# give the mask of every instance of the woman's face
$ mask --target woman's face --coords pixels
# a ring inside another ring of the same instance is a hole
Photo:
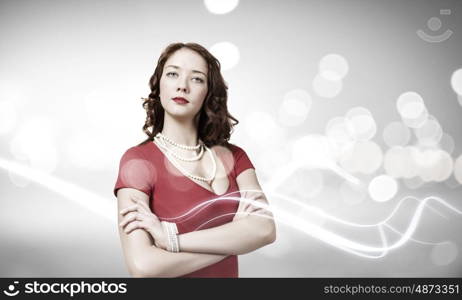
[[[208,91],[207,82],[207,64],[204,58],[194,51],[187,48],[181,48],[171,55],[166,62],[164,66],[162,76],[160,80],[160,100],[165,112],[173,117],[183,119],[194,119],[201,108]],[[175,101],[174,98],[183,98],[188,102]]]

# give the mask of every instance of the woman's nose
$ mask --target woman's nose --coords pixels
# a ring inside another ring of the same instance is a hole
[[[179,80],[178,81],[177,91],[187,92],[188,90],[188,88],[186,80],[183,79],[182,81],[181,79]]]

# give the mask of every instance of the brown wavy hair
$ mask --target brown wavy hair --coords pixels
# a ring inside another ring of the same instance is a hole
[[[147,98],[141,98],[143,101],[143,107],[146,112],[146,120],[142,129],[148,137],[141,145],[153,140],[157,133],[161,132],[163,128],[164,116],[165,112],[160,101],[160,80],[162,76],[164,66],[169,57],[177,51],[183,48],[187,48],[194,51],[204,58],[208,67],[208,91],[201,109],[198,113],[199,117],[198,126],[198,138],[202,140],[206,146],[210,147],[216,145],[229,146],[229,140],[233,130],[233,127],[239,123],[228,111],[227,104],[227,85],[224,80],[220,71],[221,67],[220,62],[204,47],[196,43],[174,43],[167,46],[158,59],[157,65],[154,72],[149,81],[149,85],[151,92]]]

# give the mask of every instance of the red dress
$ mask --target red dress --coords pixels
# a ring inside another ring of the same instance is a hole
[[[119,169],[118,178],[114,188],[115,196],[118,189],[127,187],[140,190],[149,196],[150,206],[154,214],[161,220],[177,223],[179,234],[218,226],[231,222],[238,207],[238,201],[229,199],[210,201],[221,196],[209,191],[181,173],[166,157],[164,153],[152,142],[128,149],[121,158]],[[236,181],[236,177],[245,170],[254,167],[244,150],[235,145],[231,144],[229,149],[221,146],[214,147],[215,152],[225,168],[229,183],[227,191],[223,194],[239,199],[240,195]],[[219,262],[183,276],[184,277],[238,277],[238,260],[236,255],[230,255]]]

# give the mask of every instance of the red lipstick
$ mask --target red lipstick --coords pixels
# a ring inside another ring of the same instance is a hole
[[[172,98],[172,100],[179,104],[184,104],[189,103],[189,101],[182,97],[174,97],[176,98]]]

